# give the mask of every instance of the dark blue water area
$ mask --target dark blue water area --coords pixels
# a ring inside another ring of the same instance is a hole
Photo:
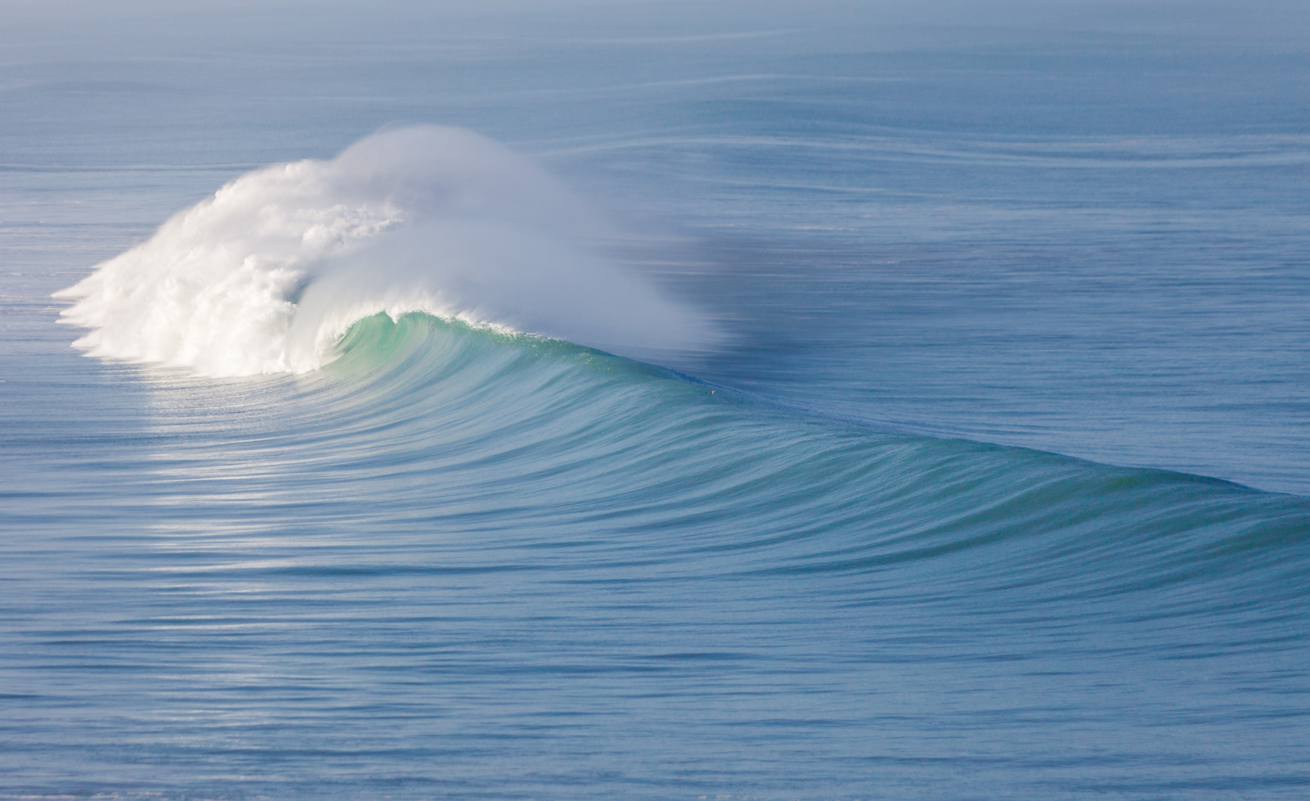
[[[0,798],[1296,799],[1310,793],[1307,579],[1310,575],[1310,389],[1306,254],[1310,249],[1310,68],[1297,9],[1268,3],[1258,11],[1054,13],[955,5],[960,15],[883,21],[875,8],[580,6],[534,17],[519,7],[442,15],[416,8],[195,12],[150,6],[110,14],[74,5],[15,11],[0,72]],[[336,362],[314,373],[228,379],[80,356],[51,296],[233,178],[263,163],[331,155],[379,127],[421,122],[469,126],[545,164],[635,232],[610,254],[706,312],[731,334],[722,348],[637,362],[558,342],[498,334],[419,315],[357,323]]]

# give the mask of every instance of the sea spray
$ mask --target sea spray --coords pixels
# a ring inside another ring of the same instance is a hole
[[[232,181],[206,200],[168,220],[147,242],[99,265],[91,276],[55,296],[76,301],[62,313],[63,320],[92,330],[73,344],[94,356],[165,364],[216,377],[314,370],[337,356],[336,343],[355,321],[384,311],[394,318],[414,310],[495,329],[532,333],[622,353],[704,348],[717,339],[713,326],[696,312],[665,297],[647,281],[608,258],[592,243],[616,235],[613,226],[559,181],[501,145],[464,129],[426,126],[384,132],[363,139],[330,161],[308,160],[260,169]]]

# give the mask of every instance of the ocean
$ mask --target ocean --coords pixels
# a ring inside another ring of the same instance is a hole
[[[0,799],[1298,799],[1310,794],[1310,20],[1295,3],[886,3],[602,2],[165,4],[11,3],[1,7],[0,112]]]

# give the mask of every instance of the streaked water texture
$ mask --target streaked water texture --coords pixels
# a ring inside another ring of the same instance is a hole
[[[813,420],[622,359],[556,342],[492,334],[418,314],[370,318],[352,328],[341,358],[307,379],[218,384],[116,368],[106,380],[143,383],[144,403],[127,419],[37,436],[11,415],[4,449],[32,466],[57,460],[61,489],[50,487],[50,466],[6,490],[12,530],[48,530],[52,502],[64,533],[8,547],[52,554],[9,582],[5,618],[20,647],[6,661],[5,769],[11,787],[67,793],[144,788],[169,795],[373,795],[469,797],[730,795],[932,797],[939,787],[981,782],[1010,796],[1185,793],[1195,798],[1305,786],[1310,776],[1286,758],[1304,724],[1305,585],[1310,504],[1182,474],[1105,467],[1038,452],[895,435]]]
[[[1151,11],[949,7],[950,15],[848,7],[599,4],[546,10],[300,9],[14,8],[0,83],[0,797],[32,799],[1299,799],[1310,793],[1310,318],[1309,71],[1302,16],[1270,3],[1232,15]]]

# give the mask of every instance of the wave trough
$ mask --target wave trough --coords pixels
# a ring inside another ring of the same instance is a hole
[[[374,134],[327,161],[307,160],[259,169],[230,182],[208,199],[168,220],[149,240],[98,266],[90,277],[56,295],[76,302],[62,313],[63,320],[92,330],[73,344],[94,356],[164,364],[215,377],[312,371],[339,356],[338,343],[353,323],[381,312],[394,318],[416,311],[480,327],[535,334],[625,354],[704,349],[719,338],[714,326],[700,314],[665,297],[655,286],[605,256],[598,242],[617,233],[606,220],[557,180],[504,147],[465,129],[425,126]]]

